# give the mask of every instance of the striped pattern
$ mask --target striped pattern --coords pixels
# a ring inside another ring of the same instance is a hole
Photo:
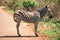
[[[52,18],[52,14],[50,13],[52,13],[50,9],[46,6],[45,7],[41,7],[43,8],[36,10],[38,11],[29,12],[22,10],[16,10],[14,13],[13,18],[15,22],[17,22],[16,28],[17,26],[17,32],[18,36],[22,36],[19,34],[19,27],[21,20],[22,20],[26,22],[34,23],[35,29],[35,35],[38,36],[37,33],[37,29],[39,20],[44,16],[47,14],[50,18]]]
[[[14,19],[17,23],[19,20],[23,20],[27,22],[32,22],[39,21],[37,20],[41,17],[40,16],[39,12],[34,12],[36,11],[32,12],[28,12],[21,10],[17,10],[14,14]]]

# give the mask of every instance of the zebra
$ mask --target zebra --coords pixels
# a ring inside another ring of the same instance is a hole
[[[16,28],[17,28],[17,32],[18,36],[21,36],[19,32],[19,28],[21,20],[22,20],[29,23],[34,23],[35,29],[34,34],[35,32],[35,36],[38,36],[37,31],[39,20],[41,20],[42,17],[46,15],[50,18],[52,18],[53,17],[52,12],[49,8],[48,6],[45,6],[37,10],[32,12],[21,10],[16,10],[14,13],[13,18],[16,23],[17,23]]]

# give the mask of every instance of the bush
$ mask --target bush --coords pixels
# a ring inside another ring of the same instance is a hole
[[[25,8],[29,10],[31,10],[28,8],[32,8],[30,9],[37,7],[39,3],[35,0],[23,0],[23,3],[22,4],[24,7]]]
[[[40,28],[42,26],[43,28],[43,25],[47,24],[47,29],[42,28],[44,29],[43,30],[38,32],[43,33],[51,38],[49,39],[51,40],[60,40],[60,22],[57,22],[58,19],[56,18],[49,19],[51,20],[44,18],[46,19],[41,20],[40,23]],[[51,27],[51,29],[48,29],[48,27]],[[48,20],[49,20],[49,21],[48,22]],[[44,25],[44,27],[45,27],[45,26]]]
[[[27,1],[23,1],[23,5],[25,8],[30,7],[36,7],[38,4],[39,3],[35,0],[29,0]]]
[[[10,1],[10,0],[9,1],[5,0],[4,2],[7,7],[13,10],[20,9],[28,9],[29,11],[30,7],[32,9],[38,6],[40,4],[35,0],[24,0],[20,1],[18,0],[14,0]]]
[[[7,0],[9,1],[5,0],[4,1],[5,4],[3,5],[5,5],[9,8],[13,10],[14,10],[17,2],[17,0],[11,0],[13,1]]]

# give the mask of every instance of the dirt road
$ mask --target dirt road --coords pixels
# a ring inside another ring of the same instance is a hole
[[[5,11],[1,8],[3,7],[0,7],[0,36],[18,36],[17,33],[16,28],[16,24],[13,19],[13,16],[9,14],[7,14],[9,13]],[[35,36],[34,33],[34,24],[32,23],[28,23],[21,21],[21,25],[20,26],[22,27],[19,28],[20,32],[21,35],[24,36]],[[45,39],[44,37],[1,37],[0,40],[48,40],[48,38]]]

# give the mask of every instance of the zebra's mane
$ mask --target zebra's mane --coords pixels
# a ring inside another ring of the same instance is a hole
[[[48,6],[44,6],[40,8],[36,11],[40,12],[38,11],[42,11],[47,8],[48,8]]]

